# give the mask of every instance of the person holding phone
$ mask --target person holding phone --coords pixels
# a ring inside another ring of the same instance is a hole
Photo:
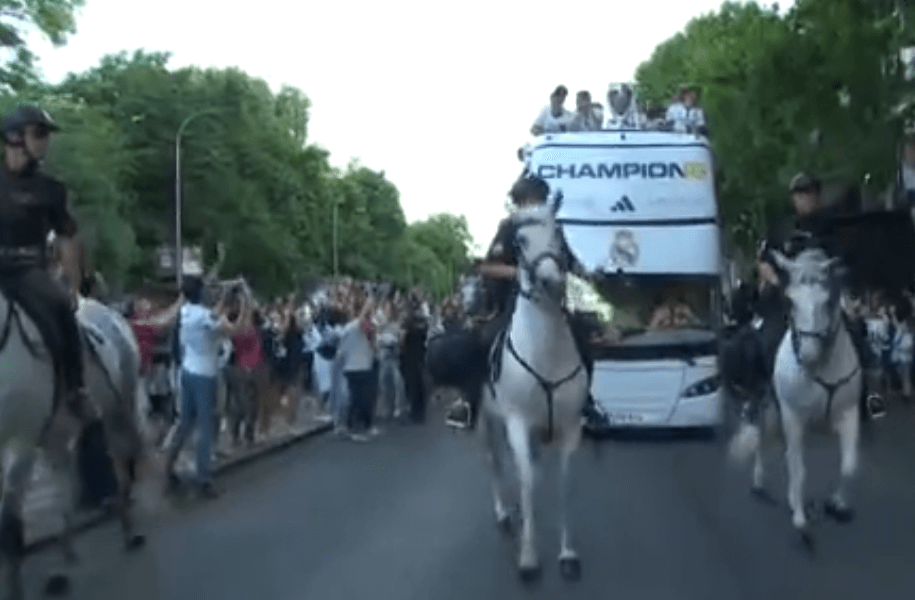
[[[243,301],[238,317],[230,322],[225,313],[226,294],[222,293],[216,306],[212,311],[204,305],[204,281],[198,277],[188,277],[184,282],[183,292],[186,301],[180,312],[179,341],[181,352],[182,409],[180,423],[167,456],[170,489],[174,491],[181,483],[174,470],[176,460],[195,425],[198,433],[196,472],[200,495],[210,499],[218,495],[213,485],[212,474],[213,415],[216,401],[220,346],[224,338],[238,335],[247,320],[251,302],[249,293],[243,294]]]

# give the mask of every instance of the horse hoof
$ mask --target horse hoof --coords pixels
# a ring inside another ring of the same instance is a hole
[[[505,534],[510,535],[512,532],[512,521],[510,515],[507,514],[497,519],[497,524],[500,530]]]
[[[582,575],[580,558],[576,556],[568,556],[559,559],[560,573],[563,579],[567,581],[576,581],[580,580]]]
[[[758,486],[752,486],[750,492],[752,497],[761,503],[770,506],[774,506],[778,504],[777,499],[772,496],[764,487]]]
[[[845,524],[849,523],[854,520],[855,515],[854,510],[850,507],[844,506],[846,507],[839,506],[834,500],[827,500],[824,505],[824,513],[838,523]]]
[[[804,505],[804,513],[809,521],[818,522],[822,520],[824,515],[827,514],[827,509],[825,503],[813,500],[811,500]]]
[[[71,587],[69,578],[64,575],[59,574],[51,576],[47,581],[44,590],[45,595],[52,596],[63,596],[70,593]]]
[[[816,547],[815,540],[811,532],[806,528],[796,528],[796,539],[798,547],[804,554],[811,558],[815,556],[816,552]]]
[[[531,583],[536,581],[540,578],[542,571],[541,567],[537,564],[532,566],[519,566],[519,576],[522,581],[526,583]]]
[[[134,535],[125,541],[125,550],[129,552],[137,550],[142,548],[145,546],[146,540],[145,536],[137,534],[138,535]]]

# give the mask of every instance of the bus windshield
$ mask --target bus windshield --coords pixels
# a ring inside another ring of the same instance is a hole
[[[707,342],[715,337],[716,320],[714,308],[718,285],[717,279],[709,277],[678,277],[674,279],[655,276],[631,276],[627,277],[599,277],[592,281],[570,278],[568,303],[571,310],[591,316],[599,331],[593,340],[599,345],[637,345],[684,344]]]

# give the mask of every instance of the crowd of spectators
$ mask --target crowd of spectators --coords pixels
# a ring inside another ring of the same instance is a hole
[[[886,400],[897,399],[904,402],[910,402],[912,398],[913,364],[913,331],[915,324],[912,297],[892,301],[880,292],[874,292],[854,302],[849,311],[853,325],[859,328],[859,335],[866,336],[867,342],[863,358],[867,393]],[[873,403],[868,399],[871,416],[877,418],[882,417],[886,410],[884,402]]]
[[[181,295],[154,289],[138,290],[127,310],[140,346],[143,375],[150,402],[151,418],[159,424],[161,447],[174,465],[189,437],[196,437],[196,482],[205,496],[216,496],[211,479],[213,460],[221,454],[238,452],[320,422],[332,421],[336,435],[364,443],[381,434],[379,422],[421,423],[425,421],[428,389],[423,360],[429,335],[458,323],[460,306],[454,297],[436,307],[422,290],[398,291],[388,284],[357,282],[347,277],[322,285],[306,296],[294,294],[259,303],[243,279],[205,286],[202,279],[189,278]]]

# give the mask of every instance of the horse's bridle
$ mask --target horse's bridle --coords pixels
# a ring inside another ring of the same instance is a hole
[[[543,288],[542,284],[538,285],[539,278],[536,275],[537,270],[542,262],[546,260],[553,260],[562,270],[563,260],[558,253],[548,250],[540,253],[530,260],[526,258],[522,248],[518,248],[518,268],[525,273],[532,289],[525,290],[523,286],[519,285],[518,292],[521,296],[533,301],[536,301],[538,295],[535,290]],[[528,218],[514,223],[515,231],[519,231],[525,227],[536,225],[544,225],[543,221],[535,218]]]
[[[827,400],[825,414],[825,418],[829,418],[834,397],[837,391],[849,383],[860,370],[860,363],[847,375],[834,382],[827,382],[810,372],[808,368],[800,362],[800,344],[802,339],[809,338],[819,340],[823,346],[824,353],[835,343],[842,321],[841,308],[839,308],[830,325],[824,332],[798,330],[793,315],[789,313],[788,320],[788,328],[791,345],[797,364],[808,373],[813,380],[827,392]],[[830,299],[831,304],[839,300]]]

